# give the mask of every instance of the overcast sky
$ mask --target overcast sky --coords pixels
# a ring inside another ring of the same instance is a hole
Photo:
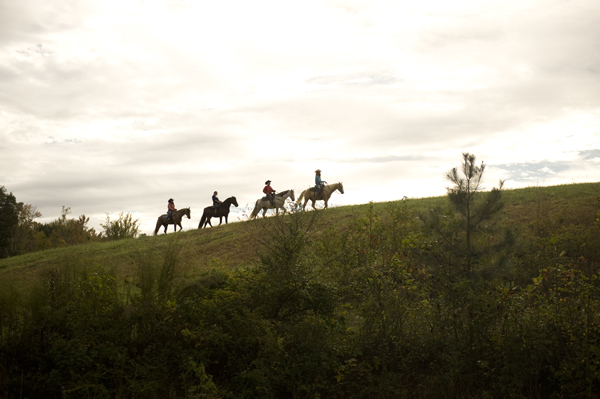
[[[596,0],[460,0],[252,1],[0,0],[0,182],[22,202],[33,204],[43,213],[42,223],[58,218],[62,206],[70,206],[73,218],[85,213],[93,227],[122,211],[140,219],[142,231],[149,234],[172,196],[178,208],[192,207],[192,220],[183,222],[186,229],[196,228],[204,206],[210,205],[213,190],[223,199],[235,195],[241,208],[253,205],[268,178],[276,190],[294,189],[297,194],[314,183],[314,169],[321,168],[326,182],[344,182],[345,195],[334,193],[331,203],[341,205],[445,194],[444,172],[460,164],[462,152],[471,152],[487,164],[486,182],[489,189],[505,178],[505,188],[600,181],[600,2]]]

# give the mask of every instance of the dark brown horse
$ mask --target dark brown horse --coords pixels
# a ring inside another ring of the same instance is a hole
[[[208,224],[212,227],[210,219],[214,217],[219,217],[220,221],[219,226],[222,222],[222,218],[225,217],[226,225],[228,222],[228,215],[230,211],[230,207],[232,204],[238,208],[238,204],[236,198],[233,196],[223,201],[215,210],[215,206],[210,206],[205,208],[199,224],[198,229],[200,229]]]
[[[167,229],[169,224],[173,224],[175,232],[177,232],[177,226],[179,226],[181,232],[182,228],[181,221],[184,215],[189,219],[191,218],[191,213],[190,208],[183,208],[178,210],[177,210],[172,213],[172,220],[168,220],[167,216],[168,215],[164,214],[158,217],[156,227],[154,233],[155,236],[160,228],[160,227],[164,227],[164,233],[167,234]]]

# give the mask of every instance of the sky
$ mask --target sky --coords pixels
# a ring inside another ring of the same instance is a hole
[[[169,197],[178,208],[191,207],[192,219],[183,221],[184,230],[195,228],[215,189],[221,200],[234,195],[241,207],[232,209],[229,222],[245,219],[269,178],[277,191],[293,189],[297,194],[314,184],[314,170],[320,168],[325,182],[343,182],[344,194],[334,193],[329,204],[337,206],[444,195],[449,183],[444,177],[448,170],[459,166],[464,152],[471,153],[486,164],[485,187],[492,188],[503,178],[506,189],[600,181],[600,2],[596,0],[419,0],[308,0],[302,1],[96,0],[0,0],[0,183],[21,202],[34,205],[44,216],[37,221],[46,222],[59,218],[63,206],[71,207],[71,218],[85,214],[97,231],[106,218],[131,213],[145,234],[152,234],[158,216],[166,212]]]

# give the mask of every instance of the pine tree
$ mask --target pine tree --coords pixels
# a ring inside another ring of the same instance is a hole
[[[447,195],[452,210],[448,212],[432,211],[428,220],[428,227],[435,232],[439,239],[438,243],[441,248],[439,260],[450,266],[456,267],[468,275],[486,258],[491,261],[494,256],[499,254],[503,248],[512,243],[512,234],[507,231],[501,239],[496,236],[489,240],[478,240],[485,243],[476,245],[477,239],[483,236],[492,237],[495,232],[495,216],[503,209],[502,192],[504,181],[500,180],[498,188],[494,188],[488,192],[484,192],[482,188],[485,165],[483,161],[477,166],[475,154],[464,153],[461,168],[454,168],[447,172],[446,177],[454,186],[447,188]],[[502,257],[496,256],[496,261]]]
[[[502,272],[504,260],[508,259],[506,250],[513,243],[512,234],[508,229],[503,236],[496,227],[497,216],[503,208],[502,189],[504,182],[500,180],[499,187],[486,191],[482,190],[485,163],[477,164],[475,155],[463,152],[461,167],[452,169],[446,173],[446,177],[453,185],[446,190],[450,209],[444,212],[440,210],[432,210],[426,220],[430,239],[427,254],[433,256],[437,262],[431,269],[432,283],[436,288],[436,297],[432,297],[434,317],[438,320],[438,332],[452,338],[445,350],[456,354],[452,365],[462,377],[462,385],[476,387],[480,382],[471,377],[478,375],[479,361],[487,355],[475,350],[477,342],[483,342],[489,339],[489,333],[497,321],[497,312],[489,311],[496,306],[496,298],[493,294],[493,278]]]

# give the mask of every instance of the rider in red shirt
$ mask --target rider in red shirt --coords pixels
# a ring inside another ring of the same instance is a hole
[[[265,194],[272,204],[274,204],[274,200],[275,192],[276,192],[270,185],[271,181],[269,180],[268,179],[265,183],[265,187],[263,189],[263,193]]]
[[[173,213],[176,209],[174,204],[174,200],[172,198],[168,200],[168,207],[167,216],[170,221],[173,221],[172,215]]]

